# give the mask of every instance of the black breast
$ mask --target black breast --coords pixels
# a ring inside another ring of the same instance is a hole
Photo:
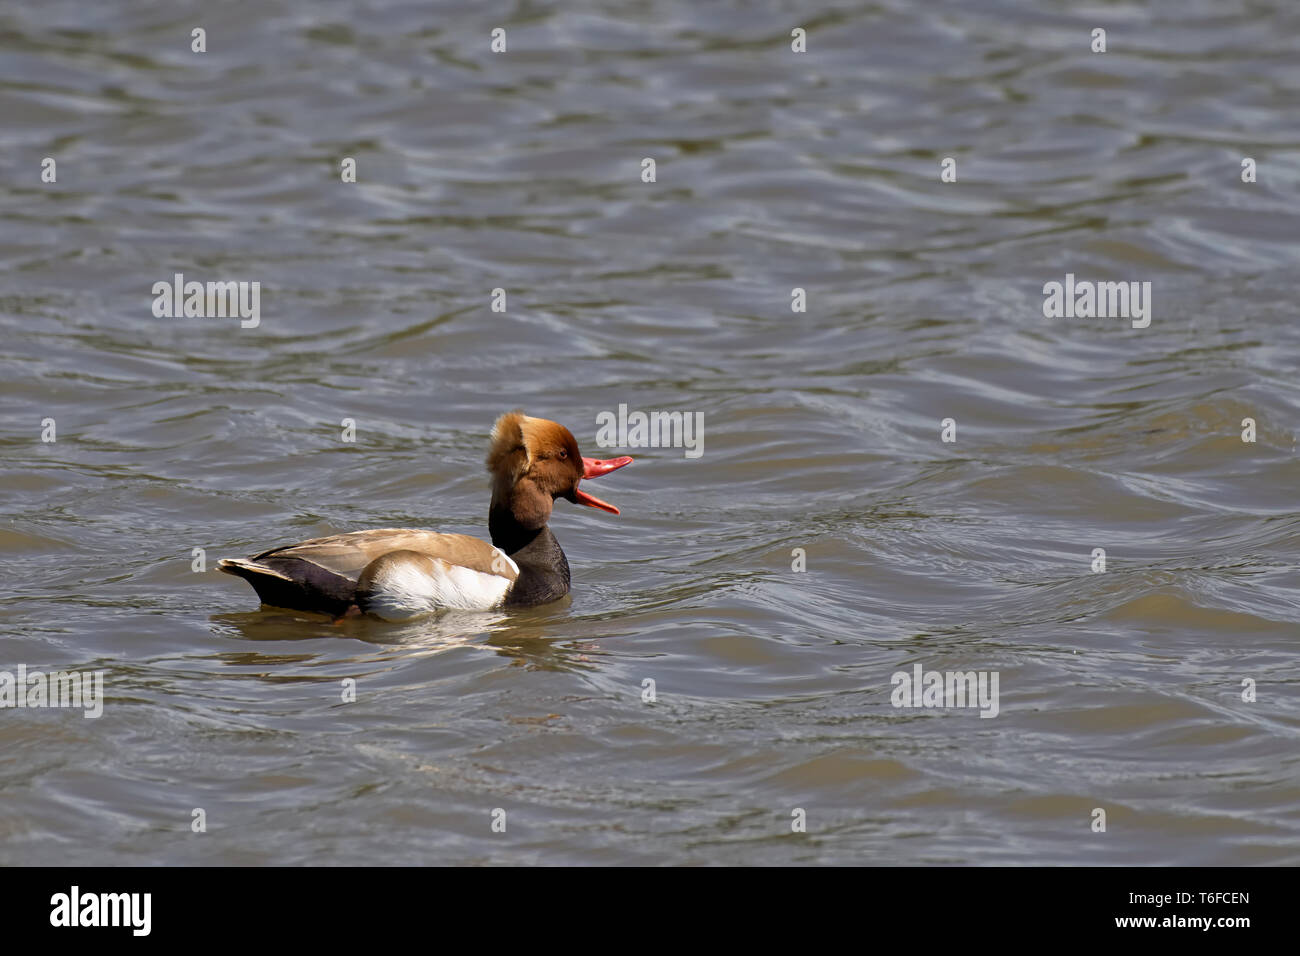
[[[533,606],[556,601],[570,592],[570,571],[566,556],[549,528],[544,526],[530,542],[512,553],[507,552],[520,569],[519,576],[506,598],[506,606]]]

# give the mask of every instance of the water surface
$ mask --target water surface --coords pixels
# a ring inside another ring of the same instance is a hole
[[[68,710],[0,710],[0,864],[1271,864],[1300,862],[1300,572],[1296,270],[1300,263],[1300,14],[1285,2],[1030,3],[686,3],[77,3],[49,0],[0,11],[0,565],[0,668],[105,670],[107,702],[97,721]],[[620,518],[559,502],[552,525],[575,571],[571,598],[543,609],[389,624],[262,609],[243,581],[190,566],[320,534],[393,525],[486,534],[486,430],[511,407],[567,423],[588,455],[638,458],[594,490],[623,509]],[[261,322],[153,316],[151,286],[175,275],[262,282]],[[1153,321],[1044,318],[1042,286],[1066,276],[1153,283]],[[891,707],[891,674],[924,669],[998,672],[1000,713]],[[704,414],[704,451],[596,447],[597,416],[619,407]],[[358,183],[340,182],[341,157],[357,159]],[[1108,53],[1089,51],[1095,26],[1108,29]],[[57,184],[40,182],[43,157],[57,158]],[[189,51],[194,26],[207,29],[207,54]],[[790,51],[793,27],[808,30],[808,53]],[[507,54],[488,50],[496,26],[507,28]],[[939,182],[944,157],[957,160],[957,183]],[[1258,182],[1241,182],[1241,158],[1257,161]],[[491,312],[492,289],[507,290],[508,312]],[[791,833],[793,809],[806,810],[808,833]]]

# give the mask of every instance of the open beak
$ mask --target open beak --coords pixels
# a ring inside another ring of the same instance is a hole
[[[583,457],[584,479],[600,477],[631,463],[633,459],[627,455],[619,458],[604,460],[599,460]],[[616,515],[620,513],[618,508],[582,491],[579,487],[575,486],[572,499],[575,503],[599,509]]]

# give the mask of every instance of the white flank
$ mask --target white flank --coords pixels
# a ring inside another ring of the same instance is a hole
[[[501,605],[513,582],[509,578],[482,572],[434,558],[431,562],[432,572],[405,562],[396,562],[380,571],[373,582],[369,599],[364,610],[389,621],[405,620],[417,616],[443,610],[487,610]],[[502,558],[518,571],[513,562],[502,553]]]

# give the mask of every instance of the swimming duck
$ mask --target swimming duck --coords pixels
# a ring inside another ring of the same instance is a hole
[[[580,490],[580,480],[599,477],[631,463],[630,457],[601,460],[582,457],[572,432],[558,423],[513,411],[500,416],[493,426],[486,465],[493,482],[488,524],[492,544],[471,536],[409,529],[380,529],[332,535],[264,551],[249,558],[222,559],[216,568],[248,580],[264,604],[341,616],[357,610],[388,620],[402,620],[445,609],[483,609],[533,606],[557,600],[570,591],[570,570],[564,553],[548,525],[554,501],[560,498],[618,515],[618,508]]]

